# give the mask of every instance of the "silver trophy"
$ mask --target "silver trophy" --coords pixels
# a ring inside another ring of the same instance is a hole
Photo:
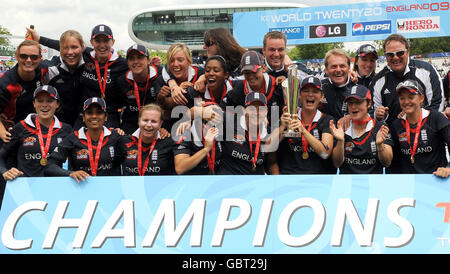
[[[282,88],[286,106],[288,112],[291,116],[292,119],[297,112],[299,96],[299,79],[297,76],[297,65],[291,65],[288,69],[288,77],[282,83]],[[290,128],[282,134],[288,138],[296,138],[301,137],[301,133],[297,132]]]

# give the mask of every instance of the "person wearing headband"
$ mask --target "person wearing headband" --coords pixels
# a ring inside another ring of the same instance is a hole
[[[37,88],[33,94],[33,103],[36,113],[31,113],[23,120],[14,126],[11,132],[11,141],[4,144],[0,151],[0,170],[5,180],[12,180],[19,176],[34,177],[40,177],[44,176],[44,170],[48,163],[48,155],[72,132],[72,128],[67,124],[60,122],[54,114],[60,105],[60,98],[56,88],[46,85]],[[13,163],[13,167],[9,166]]]
[[[371,117],[368,112],[372,103],[371,92],[365,86],[359,85],[355,85],[350,90],[350,94],[344,99],[347,104],[350,117],[350,126],[344,131],[340,121],[335,125],[333,121],[330,121],[330,130],[334,137],[337,141],[332,154],[332,159],[335,167],[339,169],[340,174],[383,174],[383,167],[388,167],[391,163],[393,155],[393,143],[389,132],[389,128],[382,122],[377,121]]]

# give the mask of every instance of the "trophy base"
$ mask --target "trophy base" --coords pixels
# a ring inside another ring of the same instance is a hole
[[[299,132],[291,131],[286,131],[288,132],[283,132],[283,136],[286,138],[301,138],[301,135],[303,135]]]

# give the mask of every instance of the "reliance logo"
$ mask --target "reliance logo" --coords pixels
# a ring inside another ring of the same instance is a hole
[[[286,35],[286,38],[289,39],[304,39],[304,26],[298,26],[296,27],[285,27],[273,28],[269,28],[269,31],[279,31]]]

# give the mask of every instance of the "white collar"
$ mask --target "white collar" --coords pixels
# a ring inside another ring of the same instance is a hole
[[[349,136],[353,139],[358,138],[358,137],[355,133],[353,129],[353,121],[350,120],[350,125],[348,129],[346,130],[345,134]],[[375,126],[373,118],[366,124],[365,133],[370,131]]]
[[[285,69],[284,63],[282,64],[282,68],[278,70],[276,70],[272,69],[268,62],[266,56],[264,60],[265,60],[266,67],[267,67],[269,71],[278,72],[284,71]]]
[[[409,66],[410,62],[410,58],[409,57],[403,74],[403,75],[407,74],[410,70]],[[388,69],[392,72],[394,72],[389,65],[386,65]]]
[[[317,109],[315,116],[313,118],[312,122],[318,122],[321,117],[322,113],[321,114],[320,110]],[[301,107],[298,113],[298,116],[301,121],[301,112],[302,110]]]
[[[204,94],[204,98],[210,100],[212,99],[212,97],[210,93],[207,85],[206,84],[206,89]],[[227,93],[233,89],[233,88],[230,81],[228,80],[225,81],[226,89],[226,93]]]
[[[265,124],[263,122],[262,126],[260,136],[263,140],[268,135],[267,130],[267,128]],[[246,131],[248,131],[245,118],[245,115],[242,115],[240,118],[240,126]]]
[[[36,117],[38,115],[35,113],[30,113],[25,119],[25,123],[30,126],[36,128],[35,124],[34,123],[32,118]],[[54,115],[53,117],[55,121],[54,126],[52,127],[57,128],[61,128],[62,126],[62,125],[58,118]]]
[[[428,117],[430,113],[431,112],[427,110],[423,108],[422,108],[422,120],[427,117]],[[402,119],[406,121],[406,117],[407,117],[405,113],[401,118]]]
[[[156,76],[157,74],[157,72],[154,66],[149,66],[149,69],[150,79]],[[126,75],[126,78],[132,81],[134,81],[134,76],[132,71],[130,70],[129,70]]]
[[[87,140],[86,134],[85,134],[87,130],[86,129],[85,127],[81,127],[78,131],[78,138],[80,139]],[[111,131],[107,128],[104,125],[103,128],[104,137],[106,137],[110,135],[111,135]]]
[[[347,81],[345,83],[338,86],[332,81],[330,77],[328,77],[329,82],[334,85],[340,88],[343,87],[347,86],[349,84],[350,80],[350,76],[348,76]]]
[[[61,68],[68,72],[70,71],[66,64],[63,60],[61,56],[60,55]],[[81,66],[85,64],[83,57],[82,55],[77,65],[77,69],[78,68]]]
[[[131,135],[137,138],[138,140],[140,137],[140,128],[139,128]],[[161,139],[160,132],[158,131],[157,135],[157,139]]]
[[[168,71],[168,65],[164,66],[162,70],[162,74],[163,78],[166,83],[171,79],[171,77]],[[191,81],[194,77],[196,75],[196,71],[193,67],[192,65],[188,67],[188,81]]]
[[[107,61],[114,61],[119,58],[119,56],[117,52],[117,51],[112,48],[111,50],[112,50],[110,59]],[[95,59],[96,55],[95,52],[96,54],[95,50],[92,50],[90,53],[91,57]]]

